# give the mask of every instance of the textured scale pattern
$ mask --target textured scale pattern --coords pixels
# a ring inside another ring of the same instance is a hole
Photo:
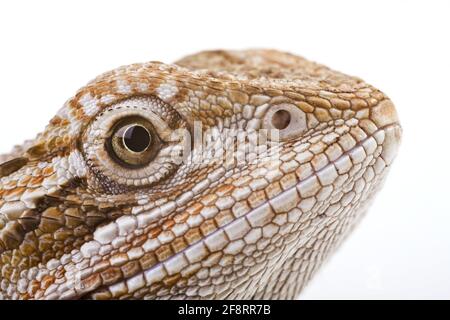
[[[246,51],[209,51],[186,57],[172,65],[154,62],[124,66],[97,77],[68,100],[42,133],[0,158],[0,299],[200,299],[295,299],[321,264],[335,249],[365,212],[385,179],[397,151],[402,131],[393,105],[383,93],[360,79],[343,74],[297,56],[272,50],[250,50]],[[163,119],[179,116],[170,126],[190,128],[195,121],[219,134],[226,129],[248,131],[262,129],[267,112],[280,105],[287,105],[305,116],[305,131],[289,136],[267,150],[249,156],[257,161],[231,159],[225,162],[217,161],[209,150],[192,150],[192,156],[177,166],[167,164],[160,153],[153,164],[161,168],[148,173],[153,177],[138,179],[127,171],[128,178],[116,181],[117,169],[105,167],[106,155],[92,146],[102,146],[100,119],[121,102],[141,97],[161,102],[155,112],[160,112]],[[201,154],[208,154],[200,163],[192,160]]]

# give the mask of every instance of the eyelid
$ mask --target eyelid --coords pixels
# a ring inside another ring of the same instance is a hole
[[[189,130],[186,122],[173,107],[155,97],[140,96],[121,101],[106,108],[95,117],[83,134],[84,138],[82,147],[86,163],[89,168],[88,180],[90,185],[101,193],[114,194],[126,193],[131,188],[148,188],[167,178],[176,172],[181,162],[176,161],[173,156],[174,151],[178,152],[180,157],[185,156],[184,147],[186,138],[183,133]],[[160,142],[154,158],[147,164],[140,167],[128,167],[122,165],[112,158],[108,149],[108,142],[114,133],[117,125],[122,119],[133,118],[143,119],[151,125],[154,134]]]

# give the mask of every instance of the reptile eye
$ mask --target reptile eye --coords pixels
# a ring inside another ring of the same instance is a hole
[[[131,117],[121,120],[113,126],[111,137],[107,142],[107,149],[114,160],[125,167],[138,168],[147,165],[156,156],[160,146],[161,141],[156,133],[154,128],[150,122],[143,118],[139,117]]]
[[[187,124],[173,107],[155,97],[147,96],[129,98],[110,105],[95,117],[83,135],[83,152],[87,163],[93,174],[89,176],[92,185],[100,192],[111,194],[118,194],[127,192],[129,188],[141,188],[151,186],[171,176],[178,169],[184,158],[190,151],[190,137]]]
[[[282,140],[286,140],[298,137],[299,136],[304,133],[307,129],[306,114],[297,106],[292,104],[284,103],[283,104],[275,105],[269,108],[263,119],[263,128],[270,130],[278,130],[279,134],[279,138]]]

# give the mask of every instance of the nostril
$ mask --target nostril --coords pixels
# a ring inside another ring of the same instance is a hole
[[[307,129],[306,113],[296,105],[288,103],[284,103],[272,106],[268,110],[263,119],[262,128],[268,130],[274,130],[274,135],[271,134],[271,138],[280,139],[284,141],[297,138],[303,134]]]
[[[286,110],[279,110],[275,112],[272,117],[272,124],[276,129],[280,130],[284,129],[288,127],[291,121],[291,117],[290,113]]]
[[[28,160],[27,158],[23,157],[18,157],[20,158],[15,158],[9,161],[0,164],[0,178],[11,174],[18,170],[27,164]]]

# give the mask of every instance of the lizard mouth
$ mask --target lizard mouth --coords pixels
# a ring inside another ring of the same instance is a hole
[[[283,191],[276,196],[250,211],[244,215],[222,226],[203,239],[189,246],[172,256],[167,260],[156,264],[127,279],[121,279],[111,285],[99,287],[82,295],[80,299],[101,299],[105,291],[109,291],[109,298],[118,298],[120,294],[114,295],[127,288],[129,294],[132,288],[148,289],[147,293],[141,293],[141,298],[151,294],[151,287],[160,288],[165,285],[169,291],[176,284],[164,280],[176,277],[184,268],[176,268],[180,261],[191,253],[202,250],[206,241],[212,245],[224,241],[222,235],[226,233],[229,244],[239,240],[239,230],[243,230],[243,226],[250,225],[252,229],[261,228],[269,221],[274,221],[275,217],[285,215],[290,225],[295,229],[299,221],[306,218],[301,208],[315,213],[307,217],[315,227],[307,231],[290,231],[290,235],[296,235],[289,250],[285,250],[285,255],[272,260],[281,268],[282,263],[300,247],[322,232],[325,228],[320,226],[334,223],[338,217],[346,221],[342,228],[346,228],[351,225],[350,220],[358,216],[361,211],[365,211],[365,205],[372,194],[383,181],[387,170],[395,156],[401,139],[401,128],[398,122],[393,122],[379,129],[359,142],[352,148],[317,171],[306,177],[290,188]],[[369,188],[363,197],[358,197],[357,190],[361,188]],[[348,174],[350,183],[337,181],[340,177]],[[261,278],[270,277],[270,271],[273,267],[263,271]],[[334,183],[334,190],[330,193],[322,194],[322,192]],[[338,202],[329,201],[341,193],[343,193]],[[284,231],[279,227],[278,232],[283,236]],[[370,166],[370,171],[374,174],[365,174]],[[363,186],[356,181],[364,181]],[[331,181],[337,171],[334,182]],[[225,295],[220,298],[231,298]],[[359,171],[354,169],[360,165]],[[171,295],[177,296],[172,291]]]

